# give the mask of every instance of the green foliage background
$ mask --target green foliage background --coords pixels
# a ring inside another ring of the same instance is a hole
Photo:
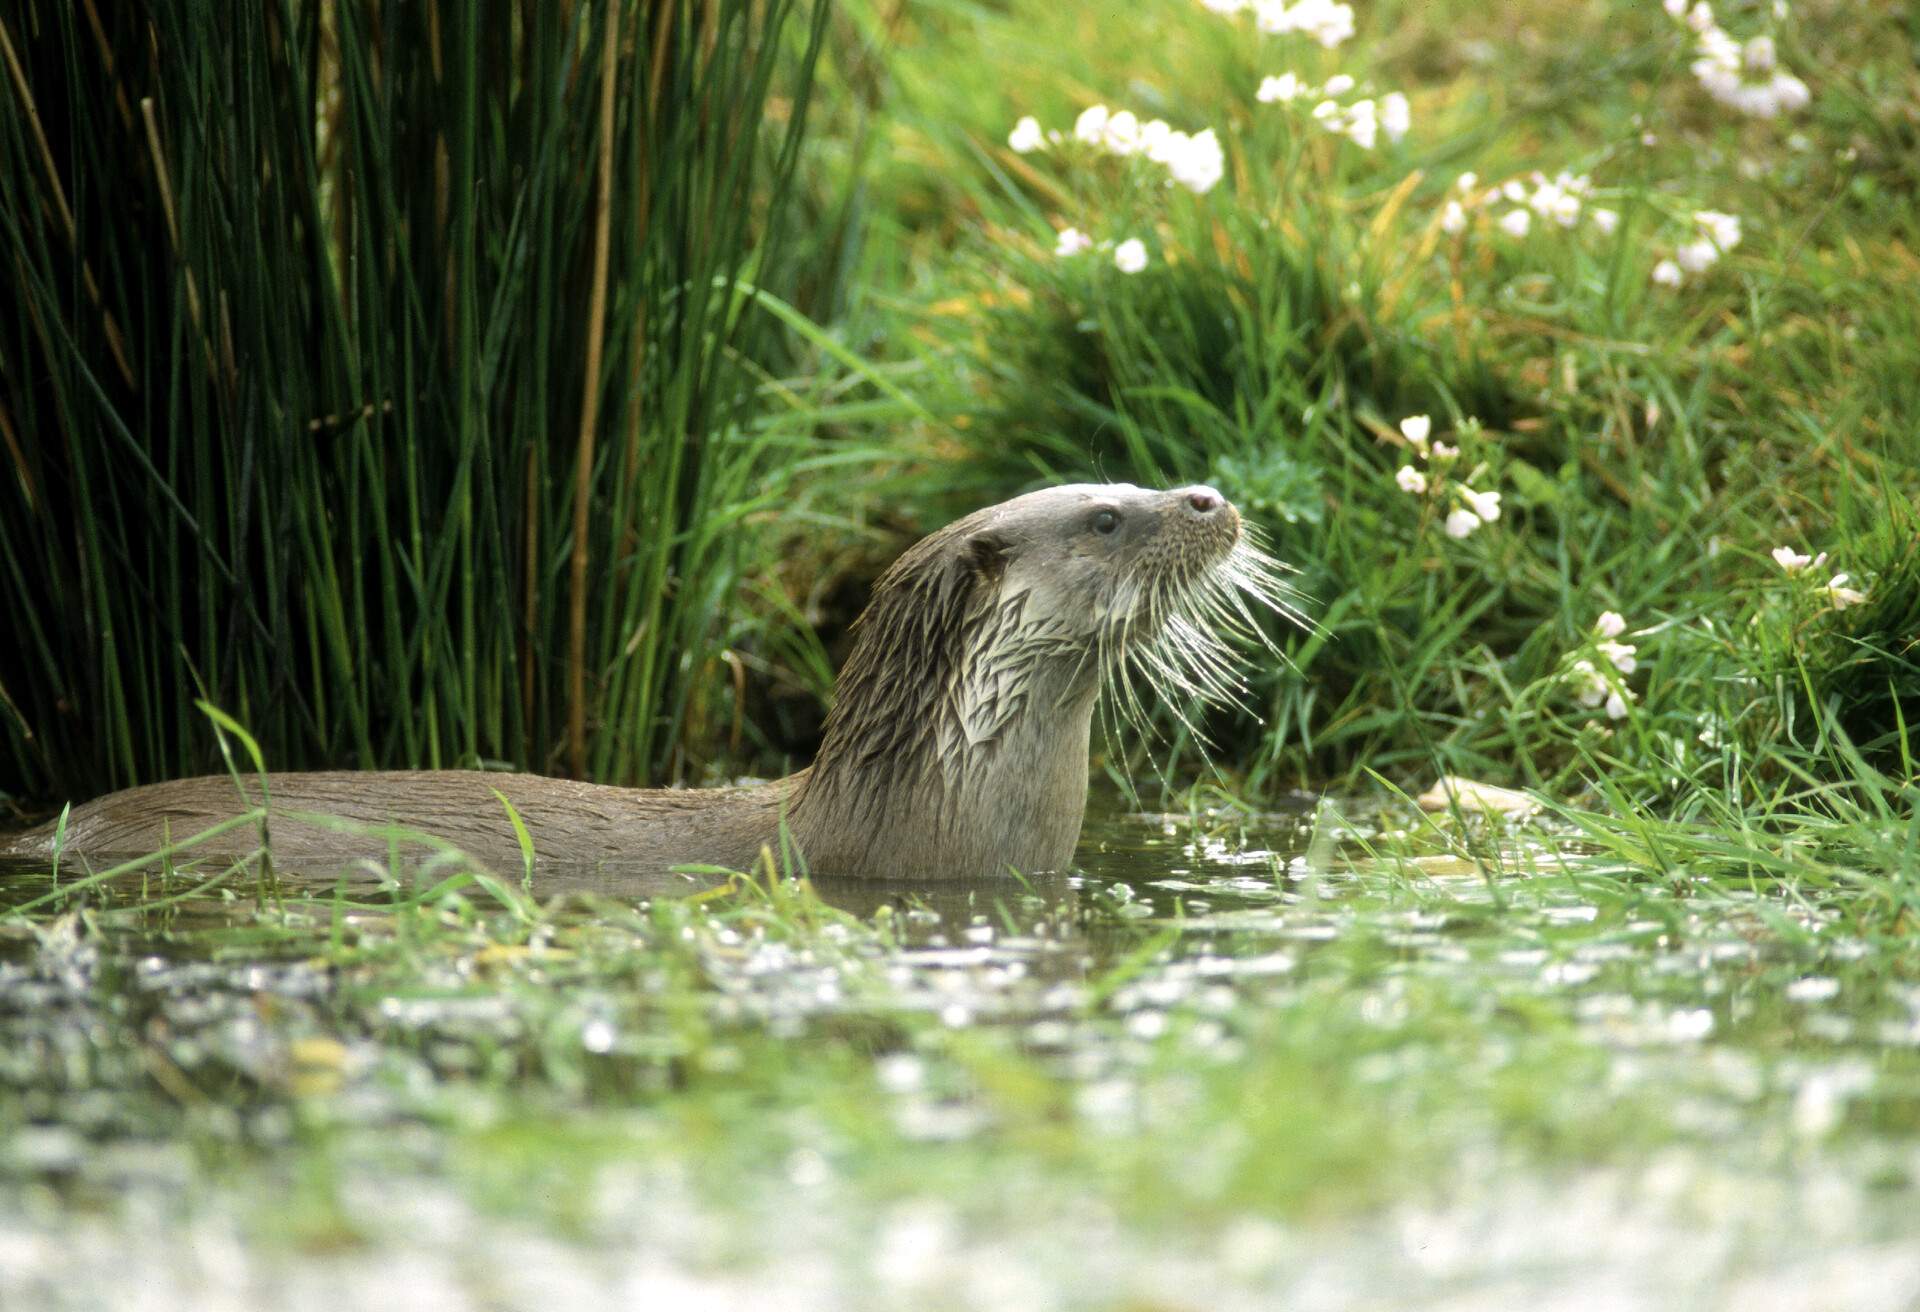
[[[6,792],[71,796],[208,766],[212,740],[192,701],[207,695],[256,729],[277,766],[490,763],[650,782],[802,760],[863,587],[904,541],[967,509],[1058,478],[1219,483],[1299,566],[1319,631],[1278,635],[1292,664],[1255,671],[1249,706],[1213,717],[1214,761],[1247,793],[1452,771],[1572,793],[1611,779],[1670,803],[1716,776],[1713,743],[1752,756],[1710,786],[1768,798],[1853,771],[1833,732],[1903,779],[1914,707],[1920,310],[1911,18],[1835,4],[1727,10],[1739,34],[1766,31],[1818,93],[1800,118],[1745,120],[1708,101],[1687,71],[1692,35],[1653,6],[1581,0],[1515,33],[1474,4],[1369,7],[1361,36],[1331,53],[1186,4],[1155,7],[713,3],[559,8],[277,6],[220,31],[202,7],[34,9],[16,26],[0,152],[15,298],[0,327],[6,449],[0,602],[18,637],[0,656]],[[1196,197],[1141,163],[1005,145],[1019,114],[1065,129],[1092,102],[1221,133],[1228,176]],[[1463,172],[1494,181],[1584,172],[1618,228],[1447,234],[1439,219]],[[1408,92],[1415,122],[1407,140],[1364,151],[1253,95],[1280,68]],[[1439,532],[1447,502],[1400,492],[1401,418],[1418,412],[1468,443],[1461,476],[1505,497],[1502,520],[1463,542]],[[1603,610],[1624,615],[1639,649],[1632,715],[1616,724],[1577,703],[1569,676]],[[1705,207],[1742,216],[1746,240],[1681,290],[1653,286],[1648,271]],[[1052,253],[1064,226],[1148,243],[1146,271]],[[1179,733],[1169,744],[1105,744],[1114,764],[1194,773]],[[1777,544],[1830,553],[1819,578],[1784,576],[1768,555]],[[1844,569],[1869,602],[1839,611],[1817,586]],[[601,143],[609,144],[606,271],[597,265]]]

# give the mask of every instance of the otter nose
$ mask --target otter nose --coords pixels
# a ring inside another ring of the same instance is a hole
[[[1204,516],[1212,514],[1222,509],[1227,504],[1224,498],[1214,489],[1204,486],[1196,486],[1186,490],[1186,500],[1189,507],[1196,513]]]

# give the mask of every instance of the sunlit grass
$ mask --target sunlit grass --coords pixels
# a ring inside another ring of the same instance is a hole
[[[957,425],[929,455],[959,444],[969,458],[941,466],[988,495],[1058,476],[1214,482],[1263,523],[1317,605],[1318,633],[1282,637],[1295,667],[1267,671],[1262,720],[1226,730],[1247,788],[1317,787],[1373,769],[1410,782],[1452,772],[1581,794],[1604,757],[1612,786],[1672,798],[1672,746],[1717,719],[1743,734],[1748,760],[1710,786],[1836,763],[1806,750],[1818,703],[1874,705],[1846,722],[1862,743],[1886,743],[1892,707],[1911,704],[1914,528],[1902,510],[1920,490],[1920,460],[1892,417],[1916,401],[1912,169],[1891,143],[1899,99],[1870,46],[1898,26],[1884,15],[1729,11],[1720,19],[1741,37],[1771,32],[1782,64],[1813,79],[1812,107],[1758,120],[1716,103],[1687,68],[1698,36],[1654,7],[1592,3],[1534,7],[1497,26],[1472,7],[1360,8],[1360,35],[1332,52],[1185,4],[1112,16],[1068,7],[947,8],[921,19],[891,64],[896,150],[881,168],[923,301],[912,327],[942,350]],[[1076,115],[1100,103],[1225,141],[1226,178],[1202,196],[1165,183],[1162,167],[1073,141]],[[1295,105],[1259,103],[1258,83],[1285,69],[1316,85],[1339,73],[1358,80],[1340,99],[1406,90],[1413,120],[1404,140],[1360,149]],[[1449,442],[1463,426],[1484,437],[1454,469],[1461,489],[1502,495],[1500,521],[1459,540],[1441,530],[1461,494],[1409,496],[1393,473],[1416,458],[1398,423],[1425,412]],[[1639,648],[1639,673],[1616,680],[1627,721],[1582,705],[1567,670],[1599,614],[1621,613]],[[1785,542],[1831,553],[1826,572],[1873,578],[1869,607],[1833,614],[1810,588],[1788,607],[1769,550]],[[1529,200],[1483,201],[1487,189],[1537,173],[1591,178],[1571,228],[1538,207],[1523,238],[1494,222]],[[1718,242],[1678,289],[1656,284],[1654,267],[1709,232]],[[1150,257],[1137,273],[1115,267],[1116,242],[1141,237]],[[1086,232],[1092,248],[1061,257],[1056,233]],[[1036,116],[1042,136],[1008,146],[1019,116]],[[1456,200],[1479,214],[1461,234],[1446,230]]]

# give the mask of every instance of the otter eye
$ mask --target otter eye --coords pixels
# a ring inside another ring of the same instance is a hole
[[[1109,509],[1103,509],[1096,512],[1091,518],[1090,525],[1093,531],[1102,535],[1110,535],[1116,531],[1119,526],[1120,518],[1117,513]]]

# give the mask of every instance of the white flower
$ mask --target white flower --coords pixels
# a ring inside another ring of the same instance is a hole
[[[1396,482],[1403,492],[1415,495],[1424,494],[1428,488],[1428,481],[1424,473],[1410,465],[1404,465],[1395,473]]]
[[[1157,159],[1155,152],[1161,149],[1173,131],[1167,121],[1160,119],[1153,119],[1142,125],[1139,135],[1139,149],[1151,159]]]
[[[1461,174],[1456,180],[1455,186],[1463,194],[1470,194],[1478,184],[1478,174],[1472,171],[1468,171]]]
[[[1713,265],[1719,258],[1720,250],[1709,238],[1680,245],[1676,250],[1674,257],[1681,269],[1691,273],[1701,273]]]
[[[1470,511],[1462,509],[1456,509],[1448,514],[1444,526],[1447,536],[1456,539],[1465,539],[1481,526],[1481,520]]]
[[[1633,644],[1626,644],[1604,639],[1596,644],[1601,654],[1623,674],[1631,674],[1637,669],[1636,648]]]
[[[1738,246],[1742,239],[1742,225],[1738,216],[1710,210],[1700,210],[1693,215],[1694,221],[1703,229],[1714,244],[1722,252],[1728,252]]]
[[[1554,211],[1565,194],[1559,186],[1552,182],[1542,181],[1533,192],[1527,202],[1531,210],[1545,217]]]
[[[1183,145],[1173,150],[1166,163],[1173,180],[1196,194],[1204,194],[1212,189],[1224,175],[1224,152],[1213,130],[1209,128],[1186,139]],[[1180,134],[1169,134],[1169,146],[1174,137]]]
[[[1190,141],[1189,134],[1169,128],[1165,133],[1156,133],[1151,122],[1143,133],[1146,143],[1146,154],[1151,161],[1165,165],[1170,163],[1176,156],[1185,151]]]
[[[1093,247],[1093,239],[1076,228],[1071,227],[1058,232],[1054,253],[1060,257],[1072,257]]]
[[[1805,108],[1810,101],[1810,91],[1801,79],[1790,74],[1780,73],[1775,75],[1770,86],[1775,103],[1781,108],[1790,112]]]
[[[1354,13],[1351,5],[1330,0],[1301,0],[1289,7],[1279,0],[1255,0],[1256,22],[1263,32],[1274,34],[1297,31],[1319,42],[1325,49],[1332,49],[1351,37],[1355,32]]]
[[[1316,104],[1311,112],[1313,119],[1331,125],[1337,123],[1341,113],[1341,107],[1336,100],[1323,100]]]
[[[1122,242],[1114,249],[1114,265],[1123,273],[1131,274],[1139,272],[1145,268],[1148,261],[1147,252],[1143,242],[1137,238],[1131,238]]]
[[[1076,139],[1091,144],[1101,144],[1110,115],[1107,107],[1102,104],[1096,104],[1085,109],[1076,119],[1074,133]]]
[[[1652,281],[1657,285],[1672,287],[1682,286],[1683,275],[1679,266],[1672,259],[1663,259],[1657,263],[1652,271]]]
[[[1684,17],[1688,8],[1688,0],[1663,0],[1663,6],[1669,17],[1678,20]]]
[[[1605,711],[1610,719],[1617,720],[1625,718],[1628,713],[1628,705],[1620,691],[1614,690],[1609,693],[1605,703]]]
[[[1254,11],[1256,27],[1263,33],[1276,34],[1291,31],[1291,17],[1286,0],[1252,0],[1251,7]]]
[[[1400,431],[1412,446],[1425,453],[1432,426],[1430,416],[1422,414],[1403,417],[1398,426]]]
[[[1512,236],[1518,238],[1526,236],[1531,227],[1531,214],[1525,209],[1516,209],[1509,212],[1498,221],[1500,229]]]
[[[1522,202],[1526,200],[1528,193],[1526,185],[1516,178],[1502,183],[1499,189],[1499,194],[1509,200],[1517,202]]]
[[[1380,125],[1390,141],[1397,143],[1410,131],[1410,104],[1406,96],[1399,92],[1391,92],[1383,97],[1380,104]]]
[[[1136,152],[1140,145],[1138,119],[1132,111],[1122,110],[1110,115],[1102,130],[1101,139],[1106,148],[1116,154],[1125,156]]]
[[[1772,118],[1784,110],[1791,112],[1805,107],[1811,96],[1801,79],[1777,67],[1777,52],[1770,38],[1758,35],[1743,46],[1712,23],[1698,29],[1697,56],[1689,65],[1696,79],[1713,98],[1737,111],[1754,117]]]
[[[1618,637],[1626,628],[1624,617],[1617,612],[1605,611],[1599,617],[1594,626],[1599,638],[1610,639]]]
[[[1866,594],[1848,586],[1849,575],[1843,572],[1833,576],[1823,589],[1826,593],[1832,606],[1838,610],[1866,601]]]
[[[1350,4],[1323,4],[1312,5],[1313,16],[1300,24],[1300,29],[1316,40],[1326,49],[1332,49],[1352,37],[1355,31],[1354,11]],[[1302,8],[1309,8],[1308,4],[1303,0]]]
[[[1331,97],[1338,97],[1353,89],[1356,84],[1355,80],[1352,76],[1344,74],[1336,74],[1327,81],[1322,90],[1324,95]]]
[[[1591,662],[1585,659],[1574,661],[1572,669],[1576,677],[1576,697],[1580,704],[1590,708],[1600,706],[1609,693],[1611,686],[1606,678],[1598,672]]]
[[[1619,217],[1616,211],[1604,208],[1597,208],[1589,212],[1589,219],[1603,235],[1611,235],[1616,229]]]
[[[1290,71],[1277,76],[1263,77],[1255,98],[1262,103],[1283,103],[1290,102],[1300,96],[1305,89],[1296,75]]]
[[[1772,557],[1783,570],[1791,574],[1808,567],[1818,568],[1827,558],[1827,553],[1823,552],[1810,556],[1796,552],[1791,547],[1781,546],[1772,550]]]
[[[1459,456],[1459,447],[1436,441],[1432,445],[1430,455],[1434,461],[1447,460]]]
[[[1344,132],[1355,144],[1366,150],[1372,150],[1376,143],[1379,128],[1375,104],[1370,98],[1355,102],[1349,107]]]
[[[1697,32],[1705,32],[1715,27],[1714,15],[1711,7],[1707,0],[1700,0],[1688,14],[1687,20],[1690,27]]]
[[[1018,154],[1026,154],[1042,148],[1045,143],[1044,133],[1038,121],[1033,116],[1023,116],[1017,122],[1008,138],[1008,146]]]
[[[1443,210],[1440,225],[1443,231],[1451,235],[1458,235],[1467,228],[1467,213],[1457,201],[1449,200]]]
[[[1462,496],[1476,516],[1483,521],[1490,523],[1496,521],[1500,516],[1501,493],[1495,491],[1481,492],[1462,486],[1460,490]]]

